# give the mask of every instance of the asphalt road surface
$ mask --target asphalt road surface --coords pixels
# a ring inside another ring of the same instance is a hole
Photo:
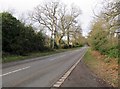
[[[66,52],[59,53],[52,55],[44,57],[40,57],[36,59],[29,59],[33,61],[28,61],[25,63],[23,63],[15,65],[8,66],[3,68],[2,72],[2,76],[1,74],[0,77],[2,77],[2,87],[50,87],[65,73],[72,65],[76,63],[81,56],[85,53],[87,49],[86,47],[83,47],[79,49]]]

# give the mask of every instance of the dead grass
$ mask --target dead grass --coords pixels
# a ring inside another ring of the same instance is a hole
[[[89,67],[93,70],[94,73],[95,71],[96,75],[97,75],[101,78],[103,79],[110,84],[115,87],[118,87],[118,61],[117,60],[113,58],[109,58],[105,55],[101,55],[98,51],[91,51],[89,52],[92,57],[95,57],[90,61],[86,62]],[[85,60],[87,60],[86,58]]]

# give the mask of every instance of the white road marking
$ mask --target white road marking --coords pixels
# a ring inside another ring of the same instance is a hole
[[[84,56],[85,55],[87,51],[84,52],[84,53],[74,65],[61,77],[52,87],[55,88],[56,87],[60,87],[65,80],[75,68]]]
[[[29,66],[27,67],[26,67],[19,69],[13,71],[0,75],[0,77],[3,76],[13,73],[23,70],[30,68],[30,66]]]

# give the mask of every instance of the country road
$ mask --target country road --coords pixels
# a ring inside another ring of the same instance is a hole
[[[14,65],[3,67],[2,73],[2,75],[0,75],[1,78],[2,76],[2,87],[51,87],[65,72],[74,64],[84,55],[87,49],[86,47],[82,47],[82,48],[75,50],[59,53],[45,57],[41,57],[36,59],[29,59],[33,61],[31,61],[24,63],[19,63],[21,64]],[[2,65],[4,66],[6,64]]]

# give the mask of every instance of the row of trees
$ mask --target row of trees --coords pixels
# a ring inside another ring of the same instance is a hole
[[[89,43],[94,50],[98,50],[99,51],[103,54],[108,55],[110,57],[114,57],[118,58],[118,55],[120,55],[119,48],[118,40],[119,38],[118,39],[119,34],[115,33],[119,31],[120,33],[120,19],[119,21],[120,13],[120,2],[118,1],[113,0],[112,2],[105,2],[104,6],[102,7],[104,7],[101,13],[99,14],[101,15],[97,15],[97,18],[93,21],[92,30],[90,33],[89,37],[88,41],[89,39]]]
[[[35,11],[31,11],[28,17],[31,18],[26,22],[31,22],[30,25],[26,25],[29,23],[26,23],[25,19],[22,19],[21,21],[17,19],[11,14],[7,12],[0,13],[1,16],[2,14],[2,47],[3,53],[10,53],[23,55],[29,52],[37,51],[41,51],[46,50],[52,48],[52,49],[57,48],[67,48],[77,46],[82,46],[84,42],[84,38],[81,31],[82,31],[81,26],[80,26],[78,17],[79,17],[81,13],[80,9],[77,8],[73,6],[72,7],[69,11],[67,8],[67,6],[62,3],[58,2],[48,2],[41,5],[39,5],[33,10]],[[48,30],[47,34],[43,33]],[[24,18],[23,16],[22,18]],[[49,35],[50,34],[52,35]]]
[[[4,52],[23,55],[29,52],[36,51],[40,51],[44,49],[45,40],[44,40],[45,38],[41,32],[35,32],[32,26],[24,26],[26,25],[22,23],[14,17],[9,13],[7,12],[2,12],[4,13],[0,13],[2,16],[2,49],[4,54]]]
[[[62,42],[63,38],[67,39],[67,41],[66,45],[68,46],[72,44],[73,46],[73,42],[71,41],[74,41],[74,44],[78,44],[79,45],[83,43],[81,42],[80,44],[80,40],[82,36],[81,31],[82,30],[79,22],[78,17],[80,16],[81,12],[82,11],[78,8],[74,6],[72,6],[70,10],[69,10],[65,4],[58,2],[48,2],[41,5],[39,5],[34,9],[33,13],[30,14],[30,18],[35,22],[39,24],[40,26],[44,28],[44,30],[49,30],[51,38],[51,43],[50,41],[51,48],[55,48],[55,44],[57,47],[61,47]]]

